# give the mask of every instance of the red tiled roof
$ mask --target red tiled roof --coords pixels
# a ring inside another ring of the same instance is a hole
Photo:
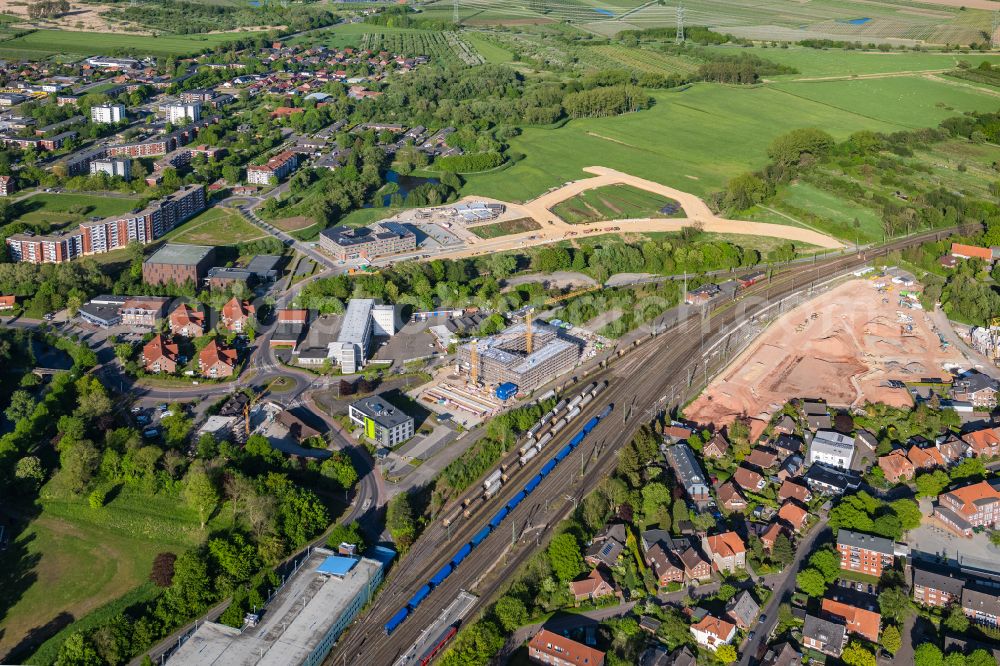
[[[208,368],[213,366],[218,363],[222,363],[231,367],[235,367],[238,355],[236,350],[223,347],[219,345],[217,341],[213,339],[200,353],[199,360],[204,368]]]
[[[822,603],[822,611],[826,614],[841,619],[846,625],[848,631],[862,636],[874,642],[878,642],[881,618],[879,613],[859,608],[829,599],[824,599]]]
[[[713,635],[722,641],[726,641],[735,629],[735,625],[724,620],[711,615],[707,615],[701,620],[690,628]]]
[[[536,650],[564,661],[582,666],[603,666],[605,654],[598,650],[582,644],[556,633],[542,629],[529,641],[529,650]]]
[[[949,495],[957,499],[962,504],[961,513],[968,515],[973,515],[977,513],[979,509],[975,504],[977,501],[990,499],[1000,501],[1000,492],[996,491],[987,481],[982,481],[977,483],[954,489],[942,495]]]
[[[731,531],[716,535],[707,537],[709,547],[712,552],[722,557],[729,557],[746,551],[745,545],[737,533]]]
[[[955,256],[981,259],[987,261],[992,261],[992,252],[990,248],[981,247],[957,243],[953,243],[951,249],[951,254]]]
[[[789,501],[783,504],[778,513],[778,517],[792,525],[796,530],[801,529],[806,519],[809,515],[807,511],[793,502]]]
[[[152,363],[162,358],[166,358],[175,362],[180,349],[177,344],[171,343],[161,334],[151,339],[144,347],[142,352],[144,360],[148,363]]]

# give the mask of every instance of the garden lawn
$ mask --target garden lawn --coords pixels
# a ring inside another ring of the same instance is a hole
[[[641,176],[702,196],[721,188],[728,179],[767,163],[767,147],[776,136],[800,127],[821,127],[840,140],[859,130],[890,132],[937,125],[941,120],[971,110],[994,111],[998,102],[995,97],[925,79],[907,77],[896,79],[852,80],[818,83],[782,83],[749,88],[698,83],[685,91],[654,92],[656,104],[649,110],[617,117],[573,120],[556,129],[529,128],[510,141],[511,149],[527,156],[506,170],[468,176],[462,194],[486,196],[509,201],[525,201],[566,182],[584,177],[583,168],[598,164]]]
[[[42,489],[42,512],[21,532],[8,550],[0,553],[0,568],[13,577],[19,576],[27,583],[21,594],[15,593],[16,585],[0,585],[0,607],[7,611],[0,621],[0,656],[22,641],[29,632],[56,620],[73,621],[140,586],[148,579],[153,559],[157,553],[167,551],[177,553],[200,542],[213,530],[228,528],[231,512],[220,512],[201,532],[196,515],[179,498],[162,496],[150,497],[124,489],[101,509],[91,509],[85,497],[75,497],[59,490],[57,478]],[[61,622],[54,622],[52,633],[61,628]],[[49,636],[36,635],[38,643]]]
[[[168,235],[171,242],[218,246],[230,245],[265,237],[266,233],[246,220],[238,213],[229,209],[218,207],[212,207],[182,225]]]
[[[609,220],[646,218],[653,217],[682,218],[686,215],[677,201],[627,185],[610,185],[586,191],[554,206],[552,211],[567,223],[580,224]]]
[[[171,55],[181,56],[197,53],[246,36],[247,32],[230,32],[213,34],[167,35],[156,36],[127,34],[84,32],[56,30],[38,30],[25,36],[2,42],[2,49],[30,52],[35,59],[61,53],[91,55],[98,53],[109,54],[121,50],[127,50],[142,55],[166,56]]]
[[[70,223],[78,223],[90,217],[108,217],[125,214],[143,205],[143,199],[79,194],[39,193],[14,204],[11,219],[33,225],[49,225],[54,229],[63,227]]]

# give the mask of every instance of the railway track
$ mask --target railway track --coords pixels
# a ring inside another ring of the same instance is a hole
[[[481,493],[481,485],[475,486],[442,511],[388,578],[384,588],[367,611],[342,638],[325,663],[330,664],[393,664],[441,609],[463,589],[476,592],[481,608],[508,583],[510,575],[548,541],[552,529],[587,493],[591,492],[613,467],[619,448],[629,441],[639,427],[661,411],[683,403],[693,390],[692,375],[703,371],[705,349],[727,339],[724,333],[777,301],[894,250],[939,237],[949,232],[937,231],[905,238],[861,255],[847,255],[789,269],[742,292],[738,299],[721,303],[700,317],[688,318],[632,349],[628,354],[581,380],[580,387],[588,382],[608,380],[607,388],[545,447],[544,453],[518,468],[516,446],[503,460],[513,464],[515,469],[499,493],[488,502],[480,502],[470,517],[445,528],[439,518],[455,514],[464,500]],[[489,517],[507,503],[578,430],[609,403],[615,405],[611,416],[602,420],[575,450],[547,476],[531,495],[512,510],[499,528],[491,532],[394,632],[386,639],[383,627],[390,617],[488,521]],[[670,404],[667,396],[677,396]]]

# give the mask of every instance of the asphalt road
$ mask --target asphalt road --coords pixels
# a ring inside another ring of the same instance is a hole
[[[548,541],[553,526],[572,509],[572,505],[593,489],[614,465],[618,451],[653,414],[683,403],[686,395],[692,391],[690,378],[702,372],[702,351],[717,343],[727,349],[735,325],[779,298],[807,289],[815,282],[867,263],[864,258],[851,255],[814,264],[797,266],[767,282],[749,288],[737,302],[721,303],[703,318],[688,319],[643,344],[606,369],[580,380],[584,383],[607,378],[610,386],[526,467],[511,466],[511,477],[487,508],[479,506],[469,519],[458,519],[447,530],[440,519],[434,521],[389,576],[384,589],[336,647],[325,663],[392,663],[461,588],[480,594],[479,605],[486,605],[524,560]],[[519,504],[507,517],[425,601],[396,629],[391,640],[384,640],[383,624],[478,530],[575,434],[584,423],[611,402],[615,411],[598,425],[576,450],[553,470],[528,498]],[[897,249],[937,236],[939,232],[919,235],[890,244],[887,249]],[[458,501],[443,509],[440,516],[454,516]],[[478,487],[473,487],[461,499],[478,495]]]

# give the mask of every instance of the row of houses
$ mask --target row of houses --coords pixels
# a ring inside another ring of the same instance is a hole
[[[141,359],[144,371],[155,374],[174,374],[185,360],[180,354],[179,345],[166,335],[157,334],[143,346]],[[236,372],[239,354],[236,349],[226,346],[217,339],[212,339],[198,354],[198,371],[201,376],[214,379],[230,377]]]

